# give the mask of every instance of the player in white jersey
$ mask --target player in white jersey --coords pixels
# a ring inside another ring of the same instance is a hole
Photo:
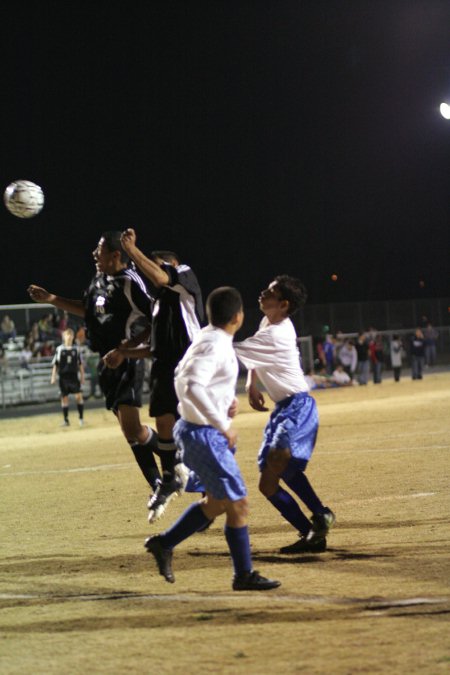
[[[248,368],[247,390],[250,404],[255,410],[266,411],[264,396],[256,384],[258,379],[276,405],[265,428],[263,443],[258,454],[258,462],[261,474],[259,489],[288,522],[300,532],[300,539],[292,545],[281,548],[281,553],[313,553],[326,551],[326,535],[336,519],[331,510],[324,506],[310,484],[304,472],[314,449],[318,428],[318,415],[315,401],[308,393],[309,389],[300,362],[295,329],[289,317],[305,303],[307,293],[300,281],[286,275],[282,275],[275,278],[261,294],[259,300],[260,308],[265,315],[255,335],[234,346],[239,359]],[[312,512],[311,522],[305,515],[297,502],[280,484],[282,479]]]
[[[84,408],[83,397],[81,388],[84,383],[84,368],[78,346],[74,345],[74,332],[71,328],[67,328],[62,334],[63,343],[57,347],[52,363],[51,384],[55,384],[57,373],[59,377],[59,384],[61,396],[61,404],[63,416],[63,426],[69,426],[69,394],[74,394],[76,399],[80,426],[83,425]]]
[[[178,410],[181,416],[174,428],[175,439],[181,450],[184,464],[199,477],[207,494],[202,500],[192,504],[170,528],[161,534],[149,537],[144,545],[155,558],[161,575],[173,584],[172,553],[174,547],[198,531],[203,530],[209,521],[226,512],[225,535],[234,566],[233,590],[268,590],[280,586],[279,582],[264,578],[253,570],[247,523],[248,512],[247,491],[234,455],[237,434],[231,425],[230,415],[236,408],[235,389],[238,372],[238,364],[232,345],[233,336],[241,326],[243,319],[242,300],[238,290],[228,287],[221,287],[212,292],[207,301],[208,326],[197,334],[175,371],[175,387],[179,402]]]

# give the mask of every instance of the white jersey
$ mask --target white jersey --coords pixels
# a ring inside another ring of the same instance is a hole
[[[183,419],[191,423],[201,425],[211,425],[223,432],[228,430],[230,423],[228,411],[235,397],[235,390],[238,373],[238,365],[232,344],[233,336],[219,328],[210,325],[198,332],[193,341],[175,370],[175,389],[179,401],[178,412]]]
[[[273,401],[278,402],[297,393],[309,391],[309,387],[300,364],[300,357],[297,345],[297,336],[291,320],[287,317],[279,323],[272,324],[264,317],[257,332],[251,337],[239,343],[235,343],[234,347],[238,357],[248,370],[255,370],[258,378]]]

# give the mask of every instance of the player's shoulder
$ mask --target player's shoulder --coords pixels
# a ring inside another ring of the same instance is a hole
[[[141,290],[148,295],[148,290],[145,282],[138,272],[132,268],[126,268],[123,272],[122,278],[125,280],[130,280],[133,285],[137,286]]]

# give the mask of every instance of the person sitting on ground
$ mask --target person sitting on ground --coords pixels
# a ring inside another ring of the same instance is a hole
[[[352,384],[352,380],[348,373],[344,369],[343,364],[338,364],[332,374],[331,379],[334,384],[338,386],[347,386]]]

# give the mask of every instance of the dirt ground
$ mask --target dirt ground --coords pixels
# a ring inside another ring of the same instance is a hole
[[[337,514],[337,524],[330,534],[326,554],[288,557],[277,551],[298,536],[257,491],[256,455],[267,414],[252,412],[243,398],[236,424],[240,434],[238,456],[249,490],[251,508],[250,527],[255,568],[265,575],[281,580],[282,587],[267,593],[236,593],[231,590],[232,569],[220,522],[178,546],[174,558],[175,584],[166,584],[143,547],[145,537],[166,527],[196,497],[186,495],[174,501],[163,519],[150,527],[147,522],[147,488],[112,415],[102,410],[86,409],[86,427],[78,428],[73,405],[70,428],[61,430],[59,414],[0,420],[0,670],[1,674],[156,673],[301,673],[305,674],[410,673],[440,674],[450,670],[449,514],[450,374],[441,372],[414,382],[405,376],[400,382],[315,392],[321,420],[320,434],[307,474],[323,500]]]

